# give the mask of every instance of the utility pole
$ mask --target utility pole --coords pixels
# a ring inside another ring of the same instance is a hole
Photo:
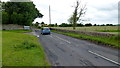
[[[49,7],[49,26],[51,29],[51,13],[50,4]]]

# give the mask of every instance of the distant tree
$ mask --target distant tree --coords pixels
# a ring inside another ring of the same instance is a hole
[[[77,25],[77,21],[80,20],[78,21],[82,20],[81,17],[85,14],[86,10],[86,5],[82,5],[81,1],[79,2],[80,1],[76,1],[76,5],[72,7],[74,7],[75,8],[73,14],[68,20],[68,22],[73,24],[73,28],[74,30]]]
[[[43,22],[41,22],[41,24],[46,24]]]
[[[56,22],[55,25],[56,28],[58,26]]]
[[[43,22],[41,22],[41,26],[43,27],[45,23]]]
[[[93,26],[97,26],[95,23]]]
[[[63,23],[58,26],[63,27],[68,27],[70,25],[66,23]]]
[[[113,26],[113,24],[106,24],[106,26]]]
[[[101,26],[99,24],[96,26]]]
[[[85,26],[81,23],[76,25],[79,27],[81,27]]]
[[[3,11],[2,14],[2,23],[4,24],[8,24],[9,18],[9,16],[7,12]]]
[[[68,24],[68,27],[72,27],[72,24]]]
[[[38,27],[40,23],[38,21],[37,23],[36,21],[35,26]]]
[[[87,24],[84,25],[86,26],[92,26],[92,24],[91,23],[87,23]]]
[[[54,24],[49,24],[49,26],[54,27],[56,25]]]
[[[48,27],[50,25],[44,24],[44,27]]]

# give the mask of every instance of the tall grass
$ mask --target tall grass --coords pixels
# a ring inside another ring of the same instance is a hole
[[[119,43],[120,45],[119,39],[120,41],[120,36],[115,35],[117,36],[108,37],[110,38],[106,37],[95,36],[97,37],[93,36],[91,36],[82,34],[78,34],[69,32],[64,32],[52,30],[54,32],[62,34],[73,37],[86,40],[90,40],[95,42],[99,44],[109,45],[116,48],[120,48],[120,47]]]
[[[92,26],[90,27],[76,27],[76,30],[85,31],[94,31],[107,32],[117,32],[115,31],[120,32],[120,30],[117,28],[120,26]],[[53,28],[62,29],[66,29],[73,30],[73,27],[51,27]]]
[[[2,31],[0,31],[0,68],[2,65]]]

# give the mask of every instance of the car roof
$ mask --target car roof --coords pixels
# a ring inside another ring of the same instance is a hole
[[[50,28],[48,27],[42,27],[45,28]]]

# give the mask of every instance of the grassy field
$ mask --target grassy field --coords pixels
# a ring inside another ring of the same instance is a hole
[[[19,30],[4,30],[6,31],[19,33],[26,33],[31,32],[33,31],[27,30],[17,29]]]
[[[2,31],[0,31],[0,68],[2,65]]]
[[[106,32],[112,32],[113,33],[120,32],[120,30],[118,30],[118,26],[93,26],[89,27],[76,27],[76,30],[87,31],[93,31]],[[72,27],[51,27],[54,28],[63,29],[67,29],[72,30],[74,28]],[[119,27],[120,27],[120,26],[119,25]]]
[[[32,32],[30,31],[26,31],[20,30],[16,31],[18,30],[13,31],[15,30],[11,31],[3,31],[2,34],[3,34],[2,39],[3,37],[2,44],[2,62],[3,66],[48,66],[50,65],[46,59],[44,51],[42,47],[39,43],[37,38],[35,36],[23,34],[21,33],[28,32]]]
[[[102,44],[100,43],[107,45],[109,45],[116,48],[120,48],[120,45],[117,44],[120,44],[120,40],[119,42],[120,38],[120,37],[116,36],[111,37],[107,38],[109,37],[105,38],[107,37],[96,37],[87,35],[79,34],[72,33],[68,32],[63,32],[52,30],[52,32],[54,32],[62,34],[73,37],[86,40],[91,40],[93,42],[97,42],[95,43]]]

